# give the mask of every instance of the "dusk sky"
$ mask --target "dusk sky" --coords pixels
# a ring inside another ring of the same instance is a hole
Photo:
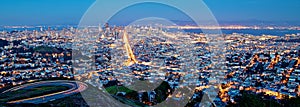
[[[81,18],[87,9],[93,4],[94,0],[0,0],[0,25],[41,25],[70,24],[78,24]],[[300,22],[300,16],[299,12],[300,8],[300,0],[203,0],[215,16],[218,21],[228,21],[232,22],[239,21],[251,21],[256,20],[263,21],[286,22],[284,21],[295,22]],[[176,18],[176,14],[175,13],[172,20],[186,20],[184,19]],[[138,8],[136,9],[142,12],[147,8]],[[160,9],[164,11],[168,11],[168,9]],[[113,5],[112,3],[107,5]]]

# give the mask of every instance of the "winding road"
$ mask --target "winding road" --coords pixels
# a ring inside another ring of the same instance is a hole
[[[87,89],[88,85],[82,82],[76,81],[58,80],[54,81],[46,81],[38,82],[27,84],[9,89],[1,93],[5,93],[14,91],[22,89],[28,89],[43,86],[65,86],[70,88],[67,90],[62,91],[53,93],[40,96],[33,97],[24,99],[7,102],[8,103],[35,103],[33,104],[45,103],[49,101],[52,101],[57,99],[66,97],[83,91]]]

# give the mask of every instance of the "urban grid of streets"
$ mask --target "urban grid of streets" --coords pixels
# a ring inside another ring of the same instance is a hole
[[[215,49],[214,45],[209,45],[209,40],[205,34],[199,34],[179,32],[165,32],[161,29],[147,26],[137,27],[132,25],[131,30],[126,31],[121,27],[109,27],[108,25],[103,28],[99,27],[88,27],[84,29],[78,29],[71,27],[60,30],[55,30],[51,28],[32,31],[13,31],[9,32],[3,31],[0,34],[0,39],[7,41],[7,45],[1,47],[0,69],[1,71],[0,88],[22,84],[32,80],[59,78],[74,78],[78,80],[86,80],[88,83],[105,87],[120,86],[126,83],[130,84],[130,80],[134,78],[142,80],[152,80],[161,79],[168,83],[169,87],[166,94],[176,100],[180,100],[184,95],[171,93],[177,88],[186,86],[190,81],[179,82],[186,77],[186,69],[182,69],[182,65],[186,64],[184,53],[188,53],[195,57],[194,61],[196,69],[193,76],[196,76],[197,80],[195,84],[196,88],[191,98],[191,102],[201,98],[206,93],[210,93],[207,89],[212,88],[218,90],[216,99],[214,99],[213,104],[220,106],[232,103],[236,103],[237,97],[242,95],[241,93],[245,91],[258,94],[267,99],[276,99],[279,103],[281,99],[295,97],[300,95],[300,87],[299,83],[300,79],[300,62],[299,39],[299,35],[274,36],[268,35],[258,36],[247,34],[231,34],[217,35],[224,40],[225,48],[223,56],[226,69],[218,72],[222,74],[222,81],[214,81],[215,76],[212,62],[213,58],[212,49]],[[96,50],[91,52],[70,51],[74,48],[74,37],[84,33],[97,36],[95,43],[86,42],[84,45]],[[141,92],[132,99],[150,105],[159,103],[158,98],[158,91],[152,90],[145,95]],[[159,35],[164,35],[168,37],[175,37],[182,35],[190,41],[191,48],[189,52],[180,53],[183,46],[174,42],[160,37]],[[72,63],[72,55],[78,55],[90,57],[95,55],[95,63],[93,66],[97,69],[84,69],[84,66],[91,66],[80,62],[86,60],[73,60],[80,63],[74,67]],[[55,48],[51,51],[41,49],[37,51],[40,48]],[[129,40],[124,40],[124,35],[128,33]],[[142,39],[138,36],[150,36]],[[123,96],[127,96],[125,92],[120,92]],[[196,101],[195,106],[201,103]],[[115,55],[122,55],[123,57],[113,56]],[[121,65],[114,65],[115,62]],[[127,65],[128,69],[123,70]],[[159,71],[152,70],[154,69],[159,69]]]

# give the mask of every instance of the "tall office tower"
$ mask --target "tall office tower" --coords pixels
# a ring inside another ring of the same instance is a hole
[[[43,27],[41,25],[40,29],[41,33],[43,31]]]
[[[109,36],[109,34],[111,31],[110,32],[110,27],[108,23],[105,23],[104,27],[105,29],[105,33],[104,31],[105,35],[105,36]]]
[[[98,32],[102,32],[104,30],[101,28],[101,24],[99,24],[98,27]]]

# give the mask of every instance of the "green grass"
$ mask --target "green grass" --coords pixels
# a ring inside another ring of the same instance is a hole
[[[34,51],[44,53],[55,53],[59,52],[59,50],[55,48],[44,46],[40,46],[35,48],[34,47]]]
[[[123,86],[111,86],[106,88],[105,88],[108,93],[112,95],[112,97],[113,97],[117,100],[127,105],[138,107],[146,107],[147,105],[143,103],[136,101],[138,100],[137,98],[138,94],[137,91],[135,91]],[[124,96],[119,96],[115,95],[118,93],[116,92],[124,92],[127,94]]]
[[[109,86],[111,87],[107,87],[106,90],[109,94],[113,94],[114,95],[118,92],[124,92],[129,93],[134,92],[134,91],[127,88],[128,87],[120,86]]]
[[[136,107],[147,107],[149,106],[143,103],[139,102],[126,98],[117,96],[113,96],[115,99],[127,105],[133,106]]]

